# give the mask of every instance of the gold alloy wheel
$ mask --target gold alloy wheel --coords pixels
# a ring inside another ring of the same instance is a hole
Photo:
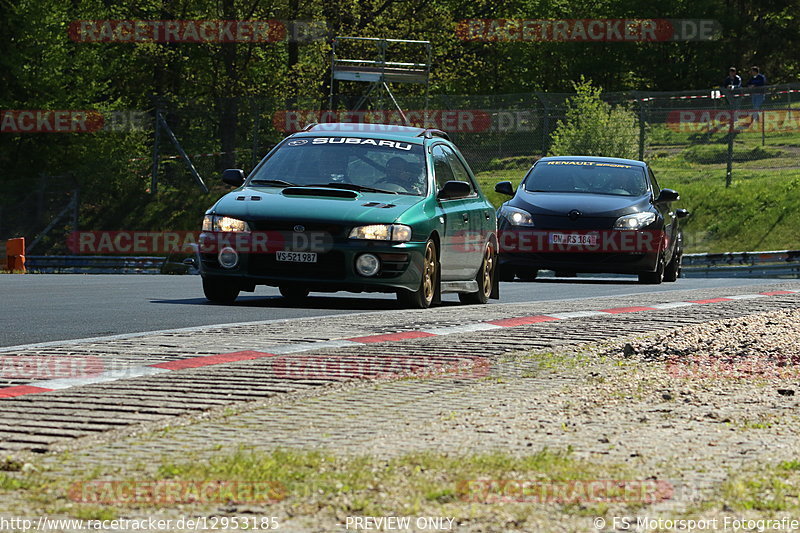
[[[490,297],[493,289],[492,274],[494,267],[494,255],[492,247],[490,243],[486,248],[483,264],[483,277],[482,286],[483,292],[486,297]]]
[[[434,295],[435,287],[436,257],[434,245],[432,242],[428,242],[425,252],[422,289],[425,302],[432,302]]]

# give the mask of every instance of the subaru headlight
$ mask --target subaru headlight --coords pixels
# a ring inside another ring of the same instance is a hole
[[[656,219],[656,215],[651,212],[641,212],[619,217],[614,224],[614,229],[621,230],[638,230],[652,224]]]
[[[202,231],[231,232],[251,232],[247,222],[232,217],[211,215],[205,215],[202,226]]]
[[[513,226],[533,227],[534,223],[532,215],[527,211],[514,207],[503,205],[498,212],[498,217],[504,218]]]
[[[348,237],[352,239],[375,240],[380,240],[400,242],[406,242],[411,240],[412,232],[412,228],[406,225],[396,224],[373,224],[371,225],[361,226],[353,228]]]

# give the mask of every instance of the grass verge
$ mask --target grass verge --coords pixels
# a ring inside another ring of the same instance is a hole
[[[602,492],[589,492],[590,482],[616,480],[640,484],[652,483],[630,465],[597,463],[575,456],[571,450],[543,450],[522,455],[494,452],[471,455],[449,455],[437,453],[415,453],[388,460],[366,456],[344,457],[321,451],[259,450],[241,448],[234,451],[221,451],[203,459],[187,457],[185,461],[164,463],[148,475],[134,467],[122,471],[95,471],[84,474],[84,482],[115,479],[127,483],[149,483],[163,481],[210,482],[268,482],[282,487],[284,498],[269,504],[270,513],[288,516],[303,516],[315,523],[337,522],[350,515],[379,516],[452,516],[459,520],[496,522],[499,513],[521,528],[528,521],[550,520],[552,513],[564,513],[564,517],[603,515],[611,508],[633,510],[649,503],[649,495],[631,498],[630,490],[611,485]],[[76,503],[69,498],[71,484],[50,473],[15,473],[14,482],[0,482],[0,494],[13,492],[29,511],[53,514],[64,514],[77,518],[105,519],[153,514],[155,510],[169,513],[162,502],[154,504],[139,501],[135,505],[94,501],[88,504]],[[174,506],[176,512],[208,513],[210,507],[198,502]],[[244,502],[233,501],[210,506],[222,513],[236,511]],[[527,492],[518,491],[522,481],[529,482]],[[251,512],[262,512],[257,505],[250,505]],[[593,500],[585,497],[590,494],[600,494]]]
[[[729,514],[733,512],[750,519],[765,518],[776,519],[776,512],[797,514],[800,510],[800,461],[793,460],[781,462],[770,466],[761,465],[757,471],[739,472],[727,479],[711,497],[687,511],[687,515],[698,515],[711,516],[724,513]]]

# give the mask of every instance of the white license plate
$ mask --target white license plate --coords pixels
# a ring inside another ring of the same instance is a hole
[[[317,253],[307,252],[278,251],[276,251],[276,261],[287,262],[312,263],[317,263]]]
[[[597,245],[598,235],[575,234],[551,233],[549,239],[551,245],[582,245],[593,246]]]

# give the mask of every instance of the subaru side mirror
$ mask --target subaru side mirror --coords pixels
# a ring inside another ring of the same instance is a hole
[[[239,169],[225,169],[222,175],[222,181],[227,184],[235,187],[239,187],[243,184],[245,180],[245,176],[243,170]]]

